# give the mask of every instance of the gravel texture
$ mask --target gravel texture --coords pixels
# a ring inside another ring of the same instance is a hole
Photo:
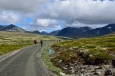
[[[36,45],[24,48],[21,49],[5,55],[0,57],[0,76],[57,76],[51,72],[47,67],[42,60],[41,55],[43,48],[48,44],[50,43],[46,43],[41,47],[40,45]]]

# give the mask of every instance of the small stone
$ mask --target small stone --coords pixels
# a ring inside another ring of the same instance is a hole
[[[99,75],[99,73],[95,72],[94,75]]]

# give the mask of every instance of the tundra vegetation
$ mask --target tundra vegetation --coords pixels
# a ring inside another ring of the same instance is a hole
[[[48,69],[52,70],[51,71],[59,76],[61,76],[60,73],[61,72],[63,71],[59,68],[53,65],[51,61],[50,60],[51,55],[55,52],[53,50],[50,54],[49,51],[51,45],[48,45],[48,46],[44,48],[42,54],[42,58],[45,63],[48,67]]]
[[[73,68],[71,68],[71,66],[82,65],[102,65],[111,64],[111,62],[115,57],[115,35],[114,33],[112,34],[99,37],[91,38],[84,38],[75,40],[71,40],[58,43],[56,43],[50,47],[56,52],[53,54],[52,54],[50,59],[53,64],[54,65],[62,69],[65,73],[69,74],[72,73],[68,70]]]
[[[15,50],[29,45],[33,45],[33,40],[36,39],[39,45],[40,38],[41,39],[42,39],[46,41],[55,40],[58,38],[51,36],[45,36],[37,34],[24,33],[14,32],[10,32],[0,31],[0,55],[3,55],[7,53]]]

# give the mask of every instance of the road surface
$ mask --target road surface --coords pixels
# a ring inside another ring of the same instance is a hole
[[[45,43],[42,47],[39,45],[32,46],[24,48],[21,49],[12,54],[5,56],[0,58],[0,76],[55,76],[46,66],[43,62],[41,57],[41,53],[43,48],[44,47],[49,43]]]

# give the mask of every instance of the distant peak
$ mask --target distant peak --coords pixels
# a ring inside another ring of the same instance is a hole
[[[16,27],[14,24],[10,24],[9,26],[15,26]]]

